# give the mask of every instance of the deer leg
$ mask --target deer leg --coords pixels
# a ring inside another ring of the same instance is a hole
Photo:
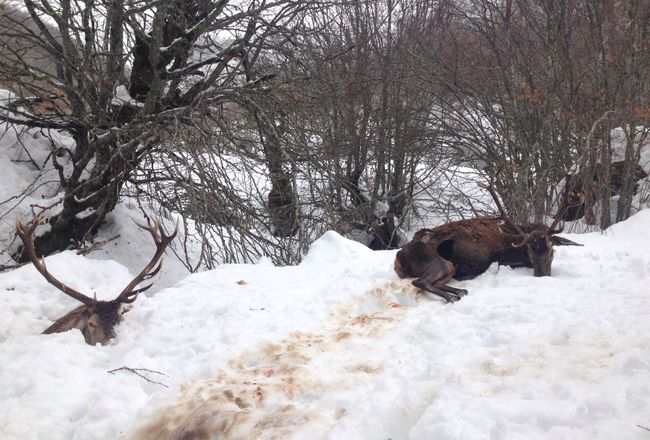
[[[411,282],[414,286],[434,294],[443,298],[448,302],[455,302],[459,300],[460,296],[450,292],[448,293],[419,278]]]
[[[465,289],[460,289],[456,288],[446,285],[441,285],[443,286],[439,286],[440,290],[454,294],[460,298],[468,294],[468,291]]]
[[[421,276],[420,276],[412,282],[414,286],[432,293],[443,298],[448,302],[455,302],[459,300],[461,296],[458,289],[445,289],[445,283],[451,280],[453,276],[455,268],[452,263],[436,255],[426,266]]]

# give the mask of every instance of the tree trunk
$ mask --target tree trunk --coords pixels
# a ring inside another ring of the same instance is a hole
[[[630,215],[632,202],[636,184],[635,173],[637,159],[636,150],[634,144],[636,129],[635,124],[630,124],[628,129],[623,128],[626,138],[626,142],[625,157],[623,165],[623,169],[620,178],[619,200],[617,205],[616,222],[626,220]]]
[[[273,122],[268,120],[260,108],[255,108],[253,111],[262,143],[271,182],[271,189],[267,197],[269,213],[272,225],[272,233],[279,237],[291,237],[298,231],[298,202],[290,173],[285,170],[283,166],[286,160],[281,143],[281,140],[276,131]]]
[[[108,213],[114,209],[119,199],[118,195],[120,190],[115,182],[107,186],[99,189],[95,197],[100,201],[98,205],[92,208],[84,208],[84,205],[75,202],[71,194],[74,190],[66,190],[66,195],[63,205],[63,212],[49,219],[51,229],[43,235],[38,237],[34,241],[37,255],[41,256],[67,249],[76,244],[82,242],[95,234]],[[20,262],[29,261],[22,254],[19,259]],[[85,214],[87,210],[91,210],[91,214]],[[84,217],[80,216],[84,212]]]
[[[64,195],[62,203],[63,211],[47,220],[51,228],[44,234],[34,239],[37,256],[48,255],[54,252],[70,248],[70,246],[88,239],[95,234],[105,218],[116,206],[122,187],[137,163],[134,151],[123,145],[117,146],[114,141],[107,145],[104,138],[89,144],[84,138],[85,134],[77,134],[77,149],[73,158],[74,167],[69,177],[65,178],[61,167],[53,156],[54,165],[59,170],[61,178],[64,183]],[[85,158],[95,159],[92,170],[87,175],[86,166],[90,161]],[[26,261],[25,256],[17,255],[19,261]],[[78,157],[82,151],[86,152],[83,157]]]
[[[284,173],[270,173],[272,188],[268,195],[268,203],[269,213],[274,227],[272,232],[279,237],[291,237],[298,231],[298,217],[297,200],[290,177]]]
[[[612,195],[611,184],[611,158],[612,154],[611,149],[611,129],[609,128],[609,124],[606,124],[602,138],[603,144],[601,148],[601,154],[600,167],[598,167],[598,182],[600,198],[601,211],[600,228],[605,229],[611,225],[611,199]]]

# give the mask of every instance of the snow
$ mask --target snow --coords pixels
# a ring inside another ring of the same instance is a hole
[[[445,304],[435,297],[423,295],[392,272],[394,251],[374,252],[331,231],[320,237],[299,266],[277,268],[265,261],[255,265],[223,265],[214,270],[178,278],[174,285],[138,299],[117,330],[117,337],[107,346],[87,346],[78,330],[52,335],[39,335],[52,321],[75,306],[74,301],[48,285],[30,264],[0,276],[0,439],[130,439],[202,438],[237,439],[564,439],[646,439],[650,404],[650,307],[647,287],[650,275],[650,210],[645,210],[601,234],[566,235],[586,246],[557,248],[552,277],[533,278],[531,270],[493,266],[479,278],[457,284],[471,293],[456,304]],[[106,298],[115,297],[135,273],[116,261],[92,259],[68,251],[46,259],[50,271],[76,289]],[[130,246],[153,253],[153,247],[144,234],[132,234]],[[140,372],[156,384],[126,370],[110,371],[123,367],[154,370]]]
[[[650,418],[650,309],[647,285],[650,280],[650,210],[646,209],[604,232],[566,236],[586,246],[557,248],[552,277],[534,278],[531,270],[492,266],[482,277],[454,284],[471,292],[458,303],[444,304],[436,297],[423,295],[393,272],[394,251],[376,252],[330,231],[318,239],[298,267],[275,267],[265,258],[257,264],[223,265],[214,270],[191,275],[169,250],[154,288],[139,297],[117,330],[117,337],[105,346],[87,346],[78,330],[52,335],[40,335],[53,321],[79,305],[47,283],[31,265],[0,273],[0,440],[29,439],[303,439],[307,440],[536,439],[649,439]],[[105,245],[86,256],[69,251],[46,258],[49,271],[72,287],[100,299],[113,299],[154,254],[151,238],[130,220],[143,221],[140,209],[123,201],[108,217],[95,241]],[[0,137],[0,201],[11,200],[0,214],[0,266],[10,261],[8,253],[19,244],[12,239],[16,211],[31,219],[31,205],[50,206],[60,198],[55,171],[48,160],[53,144],[68,145],[71,139],[53,131],[31,130],[20,134],[2,125]],[[430,190],[418,193],[419,200],[450,200],[449,206],[464,205],[459,193],[471,194],[478,205],[487,198],[476,186],[476,171],[461,167],[432,182]],[[444,207],[422,212],[410,227],[432,226],[451,213]],[[645,148],[641,163],[647,170],[650,148]],[[13,198],[17,189],[30,187],[26,196]],[[639,192],[647,197],[648,178]],[[175,219],[163,219],[170,231]],[[116,90],[116,99],[125,96],[125,90]],[[11,97],[0,91],[0,100]]]

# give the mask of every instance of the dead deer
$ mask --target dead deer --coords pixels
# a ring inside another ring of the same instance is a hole
[[[436,247],[430,245],[428,236],[422,236],[419,240],[414,239],[408,243],[398,252],[394,265],[394,269],[400,278],[416,277],[412,284],[418,288],[430,292],[443,298],[448,302],[456,302],[468,292],[464,289],[459,289],[446,285],[455,275],[455,266],[451,261],[438,255]]]
[[[124,289],[115,299],[108,301],[99,301],[71,288],[53,276],[47,269],[44,258],[38,258],[35,251],[33,240],[35,230],[43,220],[43,216],[38,216],[31,222],[25,225],[20,220],[20,216],[16,220],[16,233],[23,242],[23,250],[43,277],[52,285],[67,295],[75,299],[83,304],[55,321],[51,326],[44,330],[43,334],[59,333],[75,328],[81,330],[86,342],[91,345],[100,344],[104,345],[115,336],[114,328],[122,319],[123,314],[128,310],[125,305],[133,303],[139,294],[150,288],[153,283],[137,288],[140,283],[153,277],[160,271],[162,264],[161,259],[166,248],[175,237],[178,231],[178,223],[172,235],[167,234],[159,220],[154,221],[152,225],[146,226],[136,222],[137,226],[151,234],[156,246],[156,250],[152,259],[145,267]]]
[[[471,279],[483,273],[493,262],[514,267],[524,267],[533,268],[533,276],[550,276],[554,245],[581,245],[570,240],[557,236],[564,228],[557,226],[564,214],[567,203],[563,204],[558,210],[551,225],[535,224],[519,225],[510,220],[502,206],[491,183],[488,189],[501,215],[494,218],[477,218],[451,222],[432,229],[421,229],[414,236],[397,254],[394,265],[396,273],[402,278],[415,277],[412,285],[443,297],[446,301],[457,301],[468,291],[452,288],[445,285],[452,277],[458,280]],[[567,180],[566,193],[569,186]]]

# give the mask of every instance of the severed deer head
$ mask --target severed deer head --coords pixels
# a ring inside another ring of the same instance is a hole
[[[99,301],[71,288],[53,276],[47,269],[44,258],[38,258],[35,251],[33,239],[35,230],[43,221],[43,216],[37,216],[33,221],[27,224],[23,224],[18,216],[16,223],[16,233],[23,242],[23,250],[33,263],[35,267],[48,282],[67,295],[83,304],[57,320],[42,333],[44,334],[59,333],[75,328],[81,330],[86,342],[91,345],[99,343],[103,345],[115,336],[114,328],[121,320],[123,315],[127,310],[126,305],[134,302],[139,294],[150,288],[153,283],[138,288],[139,284],[153,277],[160,271],[162,264],[161,259],[166,248],[175,237],[178,231],[178,223],[172,235],[168,235],[159,220],[155,220],[152,225],[145,225],[135,222],[138,227],[150,233],[156,246],[156,250],[152,259],[145,267],[124,289],[115,299],[108,301]]]

